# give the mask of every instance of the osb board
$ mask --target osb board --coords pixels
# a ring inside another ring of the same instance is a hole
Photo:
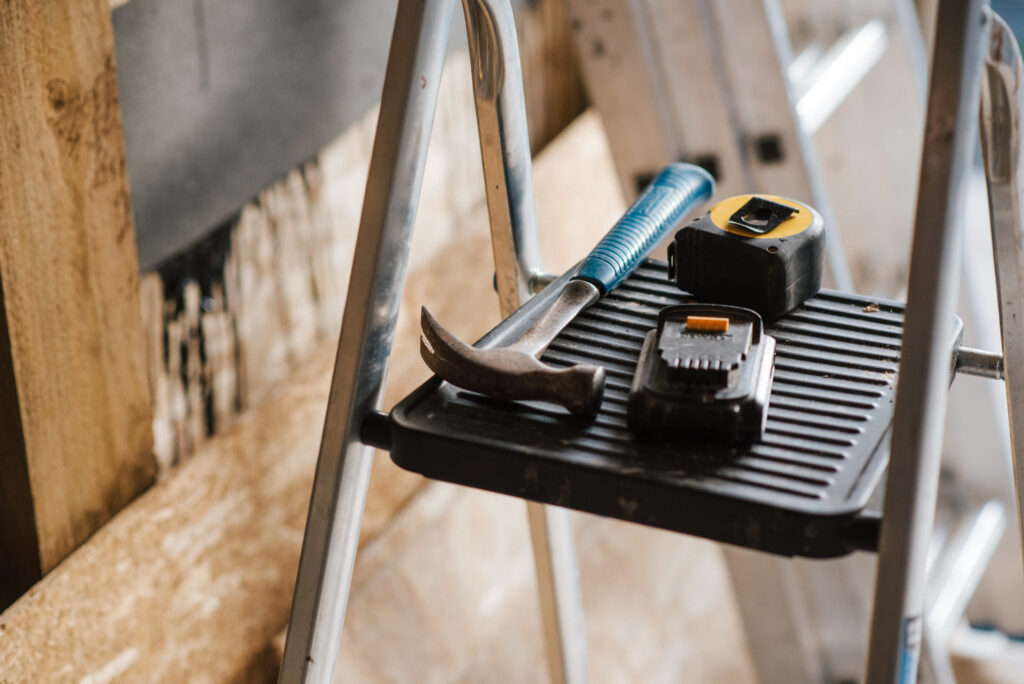
[[[0,617],[0,682],[69,681],[260,681],[277,666],[264,653],[272,637],[286,623],[322,425],[334,349],[322,344],[302,368],[274,395],[241,417],[228,433],[205,442],[191,458],[125,510]],[[363,529],[363,537],[373,537],[417,486],[420,479],[395,469],[386,458],[378,458]],[[408,391],[418,378],[398,381],[391,392]],[[467,299],[478,311],[493,308],[493,302]],[[410,288],[420,284],[413,275]]]

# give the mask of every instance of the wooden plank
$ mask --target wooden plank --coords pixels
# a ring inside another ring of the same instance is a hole
[[[156,468],[152,455],[151,411],[138,295],[139,283],[133,224],[126,177],[108,3],[104,0],[13,0],[0,4],[0,232],[0,276],[2,280],[4,325],[0,350],[0,434],[0,479],[4,488],[0,510],[4,538],[0,564],[0,606],[4,606],[151,483]]]
[[[329,381],[331,353],[324,347],[278,397],[242,418],[228,435],[203,443],[194,457],[140,497],[0,617],[0,682],[61,681],[166,681],[261,681],[244,675],[270,637],[286,619]]]
[[[336,344],[331,339],[306,352],[304,366],[261,402],[241,416],[227,433],[204,440],[195,454],[137,500],[0,617],[0,682],[76,680],[116,670],[128,680],[188,681],[200,676],[207,681],[257,681],[277,665],[267,654],[272,638],[286,623]],[[480,202],[446,235],[438,225],[423,225],[413,249],[422,254],[408,276],[385,400],[389,406],[430,375],[418,355],[418,311],[426,304],[454,333],[471,340],[498,321],[497,299],[490,285],[492,268],[485,210]],[[549,189],[538,212],[545,225],[561,227],[543,232],[542,246],[553,269],[570,266],[613,220],[621,205],[596,118],[592,115],[552,146],[535,167],[538,187]],[[385,455],[376,459],[363,526],[363,541],[374,538],[421,487],[423,479],[396,468]],[[595,194],[590,202],[571,201],[573,184]],[[146,300],[162,300],[157,284],[147,279]]]
[[[586,108],[588,101],[572,37],[565,0],[534,0],[517,12],[516,19],[523,73],[524,97],[526,104],[532,150],[536,153],[554,139]]]
[[[229,432],[203,441],[194,455],[139,498],[0,616],[0,681],[110,681],[121,675],[128,681],[270,681],[277,665],[270,651],[271,640],[286,624],[322,427],[335,347],[330,341],[307,353],[305,364],[263,402],[240,416]],[[496,320],[497,304],[488,283],[488,241],[485,220],[477,237],[463,241],[410,274],[396,351],[407,362],[392,369],[386,401],[392,403],[430,374],[416,359],[418,303],[425,302],[463,335],[479,335]],[[375,461],[361,539],[372,539],[421,486],[422,478],[396,468],[385,455]],[[447,272],[467,272],[477,287],[455,299],[445,285]]]

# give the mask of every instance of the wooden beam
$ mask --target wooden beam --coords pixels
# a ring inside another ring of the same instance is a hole
[[[139,283],[133,224],[125,169],[109,5],[106,0],[9,0],[0,4],[0,227],[0,313],[0,507],[0,607],[4,607],[152,482],[156,466],[152,454],[151,411],[138,295]]]
[[[201,442],[196,453],[128,507],[71,557],[0,616],[0,684],[9,681],[108,681],[118,675],[129,681],[261,681],[272,676],[276,663],[270,643],[287,621],[315,462],[320,440],[335,343],[329,341],[305,353],[305,365],[263,401],[237,418],[230,430]],[[482,202],[460,219],[462,225],[449,233],[442,222],[423,224],[413,251],[420,254],[411,267],[398,323],[384,404],[390,406],[430,375],[419,356],[419,305],[425,305],[463,339],[474,339],[498,321],[497,299],[489,284],[493,273],[485,209]],[[535,167],[541,222],[560,229],[541,232],[542,246],[552,270],[570,267],[614,220],[622,205],[595,114],[583,118],[543,152]],[[384,454],[375,461],[360,540],[365,542],[390,526],[396,514],[420,488],[423,479],[396,468]]]
[[[248,682],[272,681],[277,666],[271,641],[287,622],[315,463],[321,435],[335,347],[328,342],[307,355],[306,364],[268,399],[239,417],[231,429],[202,443],[195,454],[98,531],[84,546],[0,616],[0,682],[45,681],[172,681]],[[496,302],[487,282],[488,237],[482,232],[446,251],[427,268],[410,273],[407,293],[427,293],[427,304],[463,335],[481,335],[497,316]],[[423,479],[399,469],[384,454],[376,459],[360,541],[375,537],[417,490]],[[404,306],[396,352],[409,362],[392,366],[387,402],[391,403],[430,375],[422,363],[415,363],[418,341],[415,326],[418,306]],[[455,299],[443,288],[444,274],[456,272],[485,285]]]
[[[246,674],[274,633],[286,621],[329,380],[331,353],[326,347],[313,356],[310,369],[298,374],[276,398],[241,418],[230,434],[204,443],[194,457],[140,497],[0,617],[0,681],[112,681],[119,676],[125,681],[264,681]]]

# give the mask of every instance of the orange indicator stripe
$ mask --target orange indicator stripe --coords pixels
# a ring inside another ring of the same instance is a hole
[[[699,332],[726,332],[729,327],[729,318],[704,316],[687,316],[686,329]]]

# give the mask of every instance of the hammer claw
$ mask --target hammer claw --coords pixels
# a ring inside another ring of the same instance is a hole
[[[421,307],[421,333],[420,343],[421,356],[434,373],[444,376],[443,366],[457,359],[472,356],[474,349],[457,338],[444,328],[429,312],[426,308]]]
[[[598,367],[583,366],[561,369],[549,366],[528,353],[507,348],[480,349],[467,345],[453,336],[424,307],[421,311],[421,328],[420,353],[427,366],[440,377],[457,386],[497,398],[514,399],[540,399],[560,404],[574,413],[593,414],[597,411],[604,382],[604,370]]]

